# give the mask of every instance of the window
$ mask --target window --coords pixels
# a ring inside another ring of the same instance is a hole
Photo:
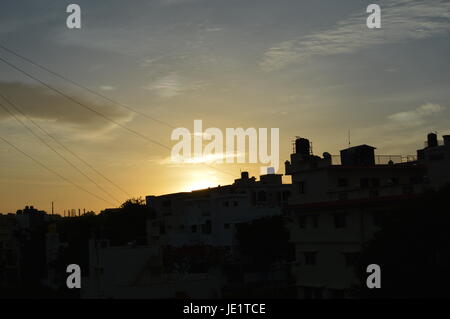
[[[290,196],[290,192],[288,191],[283,191],[282,195],[283,201],[287,201],[288,200]]]
[[[344,299],[345,297],[345,290],[341,289],[329,289],[329,291],[331,298],[336,299]]]
[[[323,297],[323,293],[322,295],[323,289],[321,288],[314,288],[313,293],[315,299],[322,299]]]
[[[166,232],[165,224],[160,224],[159,229],[160,230],[159,233],[161,234],[165,234]]]
[[[316,265],[316,258],[317,252],[304,252],[304,259],[305,265]]]
[[[306,216],[299,216],[298,220],[299,222],[299,227],[302,228],[306,228],[307,224],[307,220]]]
[[[409,194],[413,194],[414,192],[414,188],[411,186],[404,186],[402,192],[403,190],[403,194],[407,195]]]
[[[191,227],[191,231],[192,233],[196,233],[197,231],[197,225],[192,225]]]
[[[372,178],[372,186],[375,187],[379,187],[380,185],[380,179],[378,178]]]
[[[223,204],[224,207],[229,207],[229,202],[228,201],[224,201]]]
[[[238,206],[238,202],[236,201],[234,201],[233,204],[234,207],[237,207]]]
[[[304,299],[312,299],[313,297],[313,292],[312,288],[308,287],[304,287]]]
[[[432,154],[434,155],[430,155],[429,159],[432,161],[443,160],[445,158],[444,154]]]
[[[322,295],[323,290],[322,288],[314,287],[304,287],[304,299],[322,299],[323,297],[323,293]]]
[[[318,228],[318,220],[319,216],[318,215],[314,215],[313,217],[312,215],[312,220],[313,228]]]
[[[420,177],[422,176],[412,176],[410,179],[410,183],[415,184],[421,183],[424,180]]]
[[[364,177],[360,179],[360,187],[363,188],[368,188],[369,186],[369,179],[365,177]]]
[[[203,211],[202,214],[202,216],[210,216],[210,211]]]
[[[302,181],[297,183],[298,185],[298,189],[300,194],[304,194],[306,191],[305,187],[306,187],[305,183],[306,182]]]
[[[340,192],[338,195],[338,199],[341,200],[348,200],[348,193],[346,192]]]
[[[338,183],[337,181],[338,187],[348,187],[349,183],[347,178],[338,178]]]
[[[211,234],[211,222],[212,221],[208,220],[202,225],[202,233],[205,234]]]
[[[344,255],[346,267],[353,267],[357,265],[360,255],[358,252],[353,252],[349,253],[344,253]]]
[[[399,183],[399,178],[397,177],[393,177],[389,179],[388,182],[390,185],[398,185]]]
[[[95,267],[94,270],[97,275],[102,275],[104,274],[104,270],[103,267]]]
[[[347,225],[346,214],[337,214],[335,215],[334,216],[334,222],[335,228],[345,228]]]
[[[264,202],[265,200],[266,202],[266,192],[262,190],[258,192],[258,201]]]
[[[383,223],[384,218],[382,213],[374,213],[373,216],[373,222],[374,226],[380,227],[384,224]]]
[[[224,229],[230,229],[230,224],[229,223],[225,223],[224,225]]]
[[[370,189],[369,196],[370,197],[378,197],[379,195],[379,191],[376,189],[372,189],[371,191]]]

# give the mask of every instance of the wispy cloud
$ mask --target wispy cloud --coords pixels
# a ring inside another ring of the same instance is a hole
[[[172,73],[168,75],[157,79],[145,87],[144,88],[157,93],[160,97],[167,98],[175,97],[183,92],[188,91],[195,90],[199,89],[205,85],[202,82],[190,80],[175,73]]]
[[[114,91],[116,88],[112,86],[107,85],[103,85],[99,87],[100,90],[105,91]]]
[[[381,18],[381,29],[370,29],[365,25],[368,14],[363,11],[353,14],[346,19],[339,21],[333,28],[314,33],[306,36],[281,42],[275,45],[266,51],[260,64],[261,68],[266,71],[271,71],[280,69],[291,63],[301,62],[312,56],[321,56],[355,52],[372,46],[426,38],[446,33],[450,30],[450,2],[438,0],[419,1],[415,0],[395,0],[391,1],[379,1],[382,13]]]
[[[190,3],[201,1],[204,1],[202,0],[159,0],[159,2],[163,5],[174,5]]]
[[[442,112],[447,108],[438,104],[427,103],[418,107],[413,110],[395,113],[388,116],[388,120],[396,124],[400,124],[401,125],[410,127],[411,126],[417,126],[422,125],[426,122],[427,118]]]

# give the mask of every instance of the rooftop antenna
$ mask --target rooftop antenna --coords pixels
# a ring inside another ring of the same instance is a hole
[[[350,149],[351,144],[351,140],[350,129],[348,131],[348,146]]]

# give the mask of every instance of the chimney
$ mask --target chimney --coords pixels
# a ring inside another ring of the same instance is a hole
[[[241,179],[248,179],[249,177],[249,173],[245,171],[243,172],[241,172]]]

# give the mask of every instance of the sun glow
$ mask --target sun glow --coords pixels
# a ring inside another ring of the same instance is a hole
[[[202,179],[200,180],[196,180],[186,184],[186,191],[190,191],[194,190],[205,189],[209,187],[213,187],[217,186],[217,183],[213,180]]]

